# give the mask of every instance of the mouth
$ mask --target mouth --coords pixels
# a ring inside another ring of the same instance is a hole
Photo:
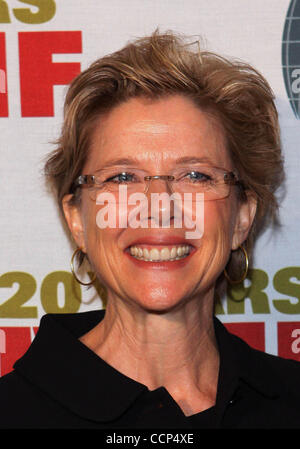
[[[137,236],[134,240],[128,241],[124,249],[124,252],[128,258],[132,261],[137,268],[145,269],[150,268],[150,269],[165,270],[178,269],[185,266],[193,255],[196,253],[197,247],[194,246],[192,241],[186,239],[181,235],[158,232],[153,232],[150,234]]]
[[[127,252],[135,259],[147,262],[153,262],[157,263],[162,262],[172,262],[184,259],[189,256],[192,251],[192,246],[188,244],[170,245],[165,246],[161,245],[136,244],[131,246],[127,248]]]

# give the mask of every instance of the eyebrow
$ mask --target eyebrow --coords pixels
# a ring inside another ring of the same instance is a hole
[[[208,163],[212,165],[214,165],[214,163],[210,158],[204,157],[199,158],[197,157],[193,157],[185,156],[187,157],[182,157],[178,159],[175,161],[176,165],[182,164],[186,164],[203,163]]]
[[[117,159],[113,159],[109,161],[105,164],[103,168],[107,168],[115,166],[125,166],[140,165],[141,163],[142,162],[135,158],[121,158]],[[204,157],[199,158],[197,157],[186,156],[178,159],[175,162],[176,165],[185,164],[203,163],[207,163],[211,165],[215,164],[214,163],[210,158]]]
[[[113,159],[109,161],[105,164],[103,168],[107,168],[109,167],[123,165],[128,166],[136,164],[139,164],[139,162],[137,159],[131,158],[121,158],[117,159]]]

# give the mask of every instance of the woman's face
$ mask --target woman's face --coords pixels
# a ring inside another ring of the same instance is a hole
[[[79,247],[88,254],[89,261],[101,280],[108,288],[108,300],[116,298],[147,310],[162,311],[177,307],[211,290],[226,264],[232,249],[236,249],[246,238],[255,213],[255,205],[253,201],[239,204],[234,186],[228,197],[204,202],[204,232],[201,238],[186,239],[186,232],[192,229],[174,227],[174,222],[171,217],[169,228],[153,227],[150,212],[147,217],[148,227],[108,227],[102,230],[96,223],[97,214],[102,206],[92,200],[87,189],[82,188],[82,200],[79,207],[70,206],[64,201],[64,209],[70,229]],[[198,108],[187,98],[176,95],[153,101],[142,98],[131,99],[117,107],[106,116],[100,118],[92,135],[89,157],[81,174],[93,174],[109,166],[116,167],[119,172],[128,172],[134,168],[142,171],[149,175],[168,175],[181,165],[181,158],[190,158],[191,162],[187,164],[188,169],[198,167],[199,163],[223,168],[230,171],[234,168],[226,148],[224,135],[222,129],[212,117]],[[161,180],[153,180],[147,195],[150,204],[152,193],[168,192],[166,182]],[[164,253],[167,260],[158,262],[137,259],[134,255],[135,250],[143,254],[145,249],[151,255],[159,254],[160,259]],[[186,256],[177,260],[168,259],[179,247],[188,252]],[[164,252],[156,253],[165,248]]]

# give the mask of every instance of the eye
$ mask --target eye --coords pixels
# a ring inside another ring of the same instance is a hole
[[[121,183],[125,183],[136,182],[135,175],[131,173],[123,172],[116,175],[112,176],[108,178],[103,182],[108,183],[110,183],[109,182],[121,184]]]
[[[202,173],[204,172],[195,171],[191,171],[185,175],[185,178],[187,178],[193,182],[199,182],[212,181],[212,177],[208,174]]]

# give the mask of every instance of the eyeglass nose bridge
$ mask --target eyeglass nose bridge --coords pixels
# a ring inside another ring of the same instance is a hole
[[[159,180],[164,180],[168,183],[167,184],[171,191],[173,191],[171,183],[168,182],[176,180],[175,179],[175,177],[171,175],[155,175],[153,176],[146,176],[144,177],[144,181],[146,181],[145,192],[143,193],[147,194],[148,191],[152,180],[156,180],[161,179]]]

